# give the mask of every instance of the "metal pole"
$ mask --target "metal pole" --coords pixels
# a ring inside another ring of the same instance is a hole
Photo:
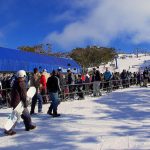
[[[118,68],[117,57],[118,56],[115,56],[116,68],[117,70]]]

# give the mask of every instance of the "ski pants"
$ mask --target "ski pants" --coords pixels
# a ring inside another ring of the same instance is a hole
[[[32,99],[31,109],[31,113],[34,113],[35,106],[37,102],[38,99],[38,112],[41,112],[42,110],[42,102],[43,104],[42,95],[40,93],[36,93]]]
[[[145,86],[146,87],[148,83],[148,79],[146,79],[148,78],[144,79],[143,86]]]
[[[58,92],[54,93],[50,92],[49,95],[52,102],[51,103],[50,107],[49,108],[49,112],[52,112],[53,109],[53,112],[57,112],[57,108],[60,102],[59,103]]]
[[[21,117],[23,120],[25,127],[26,128],[30,128],[32,122],[31,121],[31,117],[29,112],[27,108],[23,108],[25,109],[23,111]],[[9,131],[13,130],[15,128],[17,121],[16,122],[14,125]]]
[[[100,81],[94,81],[93,84],[93,95],[96,96],[100,96],[101,95],[100,90]]]
[[[21,117],[23,120],[25,127],[26,128],[30,128],[31,124],[31,117],[28,109],[26,108],[25,108],[21,116]]]

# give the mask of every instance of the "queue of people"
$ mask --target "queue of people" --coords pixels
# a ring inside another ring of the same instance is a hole
[[[53,117],[59,117],[60,115],[58,112],[58,106],[60,103],[60,99],[65,99],[66,97],[73,98],[78,94],[78,99],[84,99],[84,95],[91,92],[93,96],[100,96],[102,95],[101,91],[104,90],[108,92],[120,88],[120,86],[127,89],[131,85],[137,85],[147,87],[148,82],[150,82],[150,73],[147,67],[142,73],[140,72],[136,72],[132,73],[125,70],[124,69],[121,73],[117,72],[111,73],[107,67],[105,73],[100,73],[99,68],[93,68],[91,73],[86,72],[85,74],[76,74],[72,73],[70,69],[67,70],[67,74],[61,73],[61,69],[53,70],[51,74],[47,73],[45,68],[41,74],[36,67],[34,69],[32,74],[27,75],[24,70],[18,71],[16,75],[9,76],[9,81],[5,82],[11,84],[7,87],[11,93],[11,98],[9,104],[14,110],[15,108],[21,100],[24,106],[24,110],[21,116],[24,122],[25,130],[28,131],[34,129],[36,126],[32,124],[31,117],[30,115],[36,114],[35,109],[36,103],[38,103],[38,113],[43,113],[42,109],[44,103],[51,101],[47,114]],[[36,92],[32,99],[30,112],[27,107],[28,107],[26,97],[27,89],[32,86],[36,87]],[[5,131],[5,134],[12,135],[16,133],[13,129],[15,126],[9,131]],[[3,84],[5,88],[4,80],[1,80],[1,89],[3,89]],[[3,93],[3,90],[0,91]]]
[[[149,69],[147,68],[146,67],[142,73],[141,71],[132,73],[128,71],[124,70],[121,73],[117,72],[110,72],[107,67],[104,73],[100,72],[98,66],[97,68],[93,68],[93,70],[89,72],[86,72],[82,74],[76,74],[72,73],[70,69],[68,69],[67,73],[63,73],[60,68],[54,71],[56,71],[56,75],[59,79],[60,86],[61,88],[61,92],[59,92],[59,98],[64,100],[69,99],[75,99],[76,96],[77,98],[76,99],[84,99],[84,95],[89,93],[94,96],[101,96],[102,94],[102,90],[107,92],[111,92],[113,90],[120,88],[120,87],[127,88],[131,85],[137,85],[147,87],[148,82],[150,82],[150,76]],[[49,95],[47,89],[47,84],[48,78],[52,75],[46,72],[48,71],[45,69],[40,73],[36,67],[33,71],[33,74],[27,74],[26,83],[27,87],[34,86],[36,87],[36,94],[33,98],[33,100],[31,106],[31,114],[34,114],[36,104],[38,101],[38,113],[42,113],[42,104],[44,104],[49,102]],[[15,79],[15,74],[4,74],[4,77],[0,76],[1,81],[0,85],[1,89],[7,89],[7,91],[5,90],[1,90],[0,95],[0,100],[1,98],[5,102],[7,98],[7,102],[8,100],[8,93],[10,93],[13,83]],[[0,101],[1,104],[1,100]]]

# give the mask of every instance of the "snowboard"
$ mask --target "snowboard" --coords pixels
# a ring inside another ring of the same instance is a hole
[[[4,129],[8,131],[16,124],[16,122],[20,120],[20,117],[24,109],[23,104],[21,101],[12,112],[10,115],[9,113],[9,115],[6,122],[4,126]],[[34,87],[30,87],[27,92],[27,100],[30,101],[35,94],[36,92],[36,88]]]
[[[30,104],[32,100],[32,99],[36,92],[36,88],[32,86],[32,87],[29,88],[27,92],[27,98],[28,104]]]

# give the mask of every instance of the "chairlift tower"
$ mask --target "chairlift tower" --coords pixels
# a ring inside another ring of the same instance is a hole
[[[118,68],[118,64],[117,60],[118,56],[116,54],[115,59],[116,66],[115,64],[117,70]]]

